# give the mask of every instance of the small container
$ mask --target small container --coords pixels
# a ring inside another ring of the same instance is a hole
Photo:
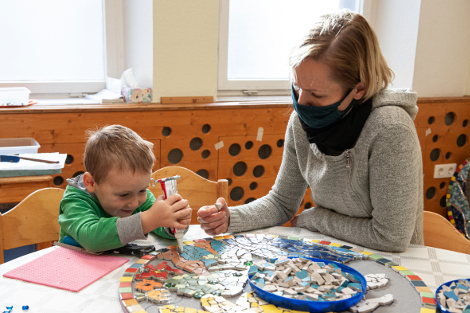
[[[449,281],[444,283],[439,286],[435,293],[436,304],[440,311],[438,312],[446,313],[450,313],[452,312],[448,309],[443,307],[439,301],[438,299],[438,295],[444,285],[449,287],[454,281],[457,285],[459,281],[464,280],[465,280],[470,283],[470,278],[462,278],[460,279]]]
[[[34,153],[38,153],[38,148],[39,150],[40,144],[33,138],[0,138],[0,154],[4,155],[23,154]]]
[[[367,283],[365,277],[359,272],[352,268],[337,262],[326,260],[313,258],[303,257],[314,262],[322,262],[326,264],[334,263],[336,265],[344,272],[353,274],[360,282],[363,291],[347,299],[334,301],[313,301],[293,299],[280,296],[274,294],[257,287],[252,281],[250,276],[248,281],[251,287],[257,295],[258,297],[267,302],[276,306],[298,311],[317,312],[340,312],[348,309],[359,302],[365,295],[367,288]]]
[[[29,102],[29,96],[31,92],[28,88],[22,87],[11,87],[9,88],[0,88],[0,106],[27,106]]]

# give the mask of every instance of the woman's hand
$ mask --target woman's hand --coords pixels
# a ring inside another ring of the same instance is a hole
[[[297,223],[298,217],[300,215],[297,215],[291,220],[290,225],[292,227],[297,227]]]
[[[218,198],[216,203],[222,205],[220,210],[215,206],[217,205],[204,206],[199,209],[197,213],[198,217],[197,220],[201,223],[201,227],[208,235],[213,236],[218,234],[227,232],[229,224],[230,212],[227,206],[226,202],[224,198]]]

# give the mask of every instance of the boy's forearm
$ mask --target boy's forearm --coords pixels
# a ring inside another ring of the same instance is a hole
[[[146,234],[150,232],[159,227],[163,226],[158,224],[159,219],[153,210],[148,210],[141,213],[141,220],[143,233]]]

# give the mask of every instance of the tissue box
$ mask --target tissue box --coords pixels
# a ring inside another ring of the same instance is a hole
[[[134,88],[126,86],[122,88],[121,93],[125,100],[125,102],[132,103],[140,103],[151,102],[151,93],[152,89],[150,88]]]

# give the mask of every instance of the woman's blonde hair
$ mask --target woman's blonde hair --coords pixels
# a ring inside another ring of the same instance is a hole
[[[85,149],[84,160],[85,170],[92,175],[97,184],[105,180],[109,172],[113,169],[123,170],[130,169],[135,173],[137,171],[142,171],[151,173],[155,160],[152,143],[143,139],[134,131],[126,127],[119,125],[110,125],[97,130],[91,130],[87,131],[88,139]]]
[[[331,14],[323,15],[310,31],[292,51],[289,60],[289,65],[294,69],[304,60],[310,58],[324,63],[330,67],[332,74],[331,78],[346,90],[353,88],[360,82],[364,83],[365,91],[361,103],[385,89],[394,77],[394,73],[388,66],[381,52],[376,35],[364,17],[348,10],[342,10]]]

